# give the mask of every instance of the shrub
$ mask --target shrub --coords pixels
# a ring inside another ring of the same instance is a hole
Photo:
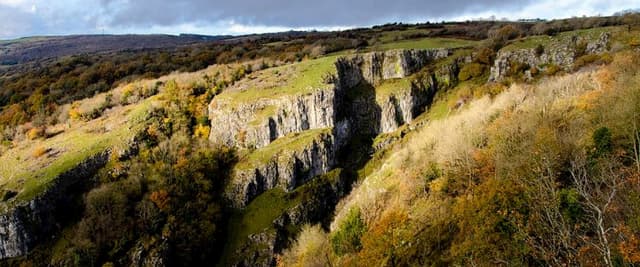
[[[69,113],[69,117],[73,120],[77,120],[81,119],[81,115],[82,115],[79,109],[80,102],[74,102],[71,106],[71,107],[68,113]]]
[[[130,99],[133,95],[134,91],[133,85],[129,84],[131,85],[127,85],[123,91],[121,99],[121,103],[124,104],[128,104],[129,102],[129,97]]]
[[[366,230],[366,226],[362,220],[361,216],[361,212],[359,208],[352,208],[349,212],[343,223],[341,225],[330,237],[330,241],[334,252],[339,255],[343,255],[347,253],[351,253],[358,252],[362,248],[361,239],[360,239]]]
[[[548,66],[547,66],[545,70],[546,75],[553,75],[561,71],[562,70],[558,65],[552,64]]]
[[[512,25],[506,25],[498,29],[494,29],[489,31],[489,37],[492,39],[502,41],[502,42],[513,39],[519,36],[521,33],[519,29]]]
[[[165,190],[160,190],[152,193],[149,198],[160,210],[165,210],[168,208],[169,200],[169,195],[167,191]]]
[[[508,72],[509,76],[517,78],[520,78],[524,72],[524,71],[529,69],[531,67],[527,64],[522,62],[516,61],[514,61],[510,63],[510,68]]]
[[[487,65],[489,65],[493,63],[493,57],[495,56],[495,52],[492,50],[488,48],[482,48],[476,53],[475,57],[475,61],[482,64]]]
[[[594,143],[594,147],[595,151],[594,152],[595,156],[599,156],[607,154],[611,152],[613,148],[612,141],[612,135],[610,130],[606,127],[602,127],[594,131],[592,138]]]
[[[470,63],[465,65],[461,68],[461,69],[458,75],[459,80],[464,81],[466,81],[476,77],[480,77],[484,72],[485,69],[484,66],[478,63]]]
[[[584,55],[575,60],[573,67],[575,71],[587,65],[595,62],[600,60],[600,56],[596,54],[587,54],[589,55]]]
[[[534,50],[535,54],[539,57],[540,56],[544,53],[544,46],[541,45],[543,44],[538,44]]]
[[[32,151],[32,155],[34,158],[38,158],[44,155],[48,152],[48,149],[42,146],[38,146],[40,147],[35,148],[33,152]]]
[[[278,266],[328,266],[329,264],[327,255],[329,254],[328,250],[329,246],[326,235],[319,225],[313,226],[305,225],[297,239],[290,248],[284,251],[282,255],[278,257]]]
[[[45,131],[44,128],[40,127],[36,127],[31,129],[27,132],[27,137],[31,140],[33,140],[44,136]]]
[[[208,138],[210,130],[210,127],[205,125],[200,124],[198,125],[197,125],[195,130],[194,131],[194,136],[200,138]]]

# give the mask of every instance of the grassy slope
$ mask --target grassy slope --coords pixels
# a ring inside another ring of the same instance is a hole
[[[457,48],[473,46],[478,42],[472,41],[459,39],[447,38],[421,38],[423,39],[407,40],[399,41],[395,42],[385,43],[371,47],[367,50],[379,50],[402,49],[424,49],[447,48]]]
[[[335,67],[334,63],[337,59],[337,56],[330,56],[317,59],[309,60],[298,63],[265,70],[259,72],[253,75],[253,79],[249,79],[241,81],[232,89],[226,91],[215,98],[235,104],[246,102],[250,102],[265,98],[270,99],[276,98],[288,95],[303,94],[311,92],[314,90],[327,87],[327,85],[322,83],[322,76],[328,73],[335,73]]]
[[[143,127],[142,120],[145,112],[152,104],[153,98],[144,101],[139,104],[124,107],[108,118],[98,119],[86,123],[75,122],[65,132],[48,139],[44,139],[29,141],[9,150],[0,157],[0,161],[4,163],[0,168],[1,186],[3,190],[13,190],[19,192],[15,200],[20,201],[28,200],[45,190],[48,184],[60,174],[76,166],[79,162],[108,148],[121,146]],[[43,148],[49,150],[51,155],[35,156],[33,152],[38,148]],[[104,132],[95,130],[110,128],[113,130]]]

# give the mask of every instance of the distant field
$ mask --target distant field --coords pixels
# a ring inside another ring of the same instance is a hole
[[[411,40],[407,40],[395,42],[387,43],[370,47],[367,49],[371,51],[380,50],[403,49],[423,49],[446,48],[453,48],[468,47],[477,44],[476,41],[448,38],[421,38],[423,39]]]
[[[395,41],[399,41],[399,39],[415,39],[410,37],[415,36],[416,36],[428,34],[431,31],[428,29],[419,29],[411,28],[413,29],[409,29],[401,31],[400,30],[392,31],[382,32],[382,36],[380,37],[380,41],[384,43],[394,42]]]

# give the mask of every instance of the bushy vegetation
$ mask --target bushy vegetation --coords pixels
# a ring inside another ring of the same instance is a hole
[[[328,261],[330,265],[379,265],[386,266],[409,265],[576,265],[597,266],[632,265],[638,262],[637,243],[638,196],[640,191],[637,182],[640,172],[639,122],[640,92],[636,89],[640,82],[640,69],[635,63],[640,57],[637,53],[625,52],[615,56],[612,64],[598,71],[571,75],[550,80],[526,88],[516,85],[491,99],[485,98],[472,102],[466,110],[441,120],[410,136],[407,142],[377,172],[370,176],[341,204],[327,238],[334,244],[337,235],[362,246],[346,252],[332,244],[330,252],[321,247],[314,250],[297,240],[294,251],[289,251],[282,256],[288,262],[309,262]],[[347,225],[354,225],[354,210],[359,210],[365,230],[362,234],[343,235]],[[316,229],[307,229],[300,237],[316,235],[315,244],[323,240]]]
[[[198,100],[190,95],[189,87],[182,87],[172,80],[166,83],[166,105],[151,111],[147,127],[139,139],[140,147],[137,155],[129,159],[112,158],[110,163],[95,177],[99,186],[85,195],[82,219],[67,230],[69,234],[59,241],[51,256],[51,265],[60,266],[99,266],[104,263],[123,265],[130,263],[137,255],[140,264],[146,264],[150,261],[163,262],[170,265],[189,266],[206,264],[215,259],[223,245],[225,221],[223,216],[222,187],[236,158],[234,151],[214,146],[202,138],[202,125],[195,123],[196,119],[190,108]]]
[[[262,195],[234,218],[229,219],[221,192],[232,168],[265,161],[285,148],[300,145],[328,129],[288,135],[236,166],[236,151],[208,143],[210,124],[207,107],[214,98],[234,103],[291,94],[303,94],[328,84],[337,55],[326,55],[351,49],[362,51],[397,48],[467,47],[415,74],[420,79],[442,74],[438,66],[455,65],[449,81],[439,86],[440,100],[429,107],[428,122],[421,130],[401,132],[396,136],[404,142],[371,161],[364,170],[345,170],[369,176],[338,206],[331,227],[307,226],[277,260],[283,266],[339,266],[362,265],[388,266],[549,265],[631,265],[640,263],[640,133],[639,66],[637,53],[585,55],[586,43],[577,44],[576,69],[590,64],[611,65],[525,85],[485,83],[497,50],[519,38],[633,21],[636,17],[627,17],[581,18],[544,22],[478,22],[405,25],[393,24],[334,33],[308,33],[304,35],[248,37],[237,42],[172,50],[128,51],[111,55],[86,55],[54,60],[39,68],[11,72],[0,78],[0,130],[2,134],[0,150],[15,145],[27,154],[11,158],[7,165],[31,163],[20,174],[45,165],[31,181],[20,176],[3,184],[2,200],[31,198],[58,174],[91,155],[114,145],[107,129],[97,121],[120,116],[117,140],[134,139],[136,150],[123,156],[116,153],[92,180],[80,203],[81,209],[60,234],[31,254],[23,263],[63,266],[177,265],[182,266],[209,265],[219,258],[225,245],[234,250],[249,235],[271,227],[275,219],[292,206],[319,197],[320,187],[336,187],[330,182],[311,182],[289,193],[276,188]],[[175,71],[196,71],[215,63],[222,64],[194,74],[176,74],[149,82],[131,82],[136,79],[156,77]],[[410,83],[407,79],[385,82],[378,91],[383,94]],[[522,63],[513,63],[511,76],[538,70]],[[73,128],[66,141],[78,143],[76,147],[49,138]],[[144,116],[127,116],[136,106],[144,106]],[[558,65],[548,65],[546,75],[564,72]],[[533,41],[535,53],[544,54],[544,46]],[[275,107],[265,107],[258,116],[271,114]],[[225,90],[232,85],[252,90]],[[13,165],[0,170],[14,175]],[[286,231],[299,232],[298,225]]]

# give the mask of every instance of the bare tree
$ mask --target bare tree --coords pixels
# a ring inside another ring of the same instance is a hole
[[[597,236],[597,241],[593,241],[587,237],[583,238],[586,243],[591,245],[599,251],[606,266],[612,266],[610,243],[609,236],[616,229],[611,224],[611,214],[610,209],[616,197],[624,182],[621,172],[619,172],[615,161],[607,159],[598,161],[595,170],[591,171],[587,165],[587,160],[583,157],[578,157],[571,162],[570,173],[576,189],[579,194],[582,198],[582,205],[587,215],[587,219],[590,227],[592,227]]]
[[[525,236],[528,244],[534,249],[534,253],[539,257],[545,260],[550,266],[572,266],[577,265],[576,261],[577,249],[575,245],[578,240],[576,231],[573,225],[562,213],[560,203],[560,191],[554,175],[553,164],[552,159],[546,158],[542,158],[534,172],[538,176],[534,179],[523,179],[527,186],[533,190],[532,201],[531,207],[533,211],[529,222],[529,229]]]

